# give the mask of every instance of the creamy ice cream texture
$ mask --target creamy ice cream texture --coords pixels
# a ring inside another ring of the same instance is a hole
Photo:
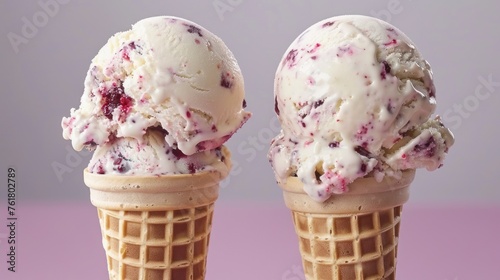
[[[88,166],[88,171],[92,173],[103,174],[108,174],[112,173],[125,175],[146,174],[191,174],[206,171],[218,171],[225,176],[229,171],[229,167],[227,164],[229,156],[229,152],[221,147],[210,150],[199,152],[189,156],[167,145],[165,141],[165,132],[157,129],[151,129],[139,140],[132,138],[118,138],[111,143],[107,143],[97,148]]]
[[[332,195],[347,192],[349,184],[359,177],[372,176],[380,180],[385,176],[401,177],[401,170],[423,168],[434,170],[440,167],[449,148],[454,142],[453,135],[442,123],[439,117],[433,117],[436,105],[436,92],[430,66],[422,57],[410,39],[402,32],[390,24],[374,18],[363,16],[340,16],[323,20],[311,26],[295,39],[284,54],[275,76],[275,110],[282,125],[282,132],[274,138],[268,155],[278,181],[282,181],[291,176],[298,176],[304,184],[305,191],[315,200],[324,201]]]
[[[164,16],[144,19],[133,25],[131,30],[114,34],[93,59],[88,71],[80,107],[71,109],[71,115],[62,119],[63,137],[71,140],[74,149],[80,150],[85,147],[96,150],[89,166],[89,171],[97,173],[148,174],[191,173],[206,170],[208,165],[220,166],[220,162],[224,157],[220,148],[247,120],[251,114],[245,111],[244,84],[241,71],[234,56],[220,38],[195,23],[181,18]]]

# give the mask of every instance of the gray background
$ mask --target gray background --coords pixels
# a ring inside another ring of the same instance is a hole
[[[205,27],[223,39],[236,56],[244,74],[248,107],[255,115],[228,143],[236,165],[230,177],[223,184],[221,196],[223,200],[281,201],[281,192],[276,185],[266,154],[270,137],[277,133],[273,105],[273,80],[275,71],[282,54],[295,37],[312,24],[327,17],[344,14],[362,14],[375,16],[394,24],[410,37],[433,67],[438,95],[438,113],[444,116],[445,123],[453,129],[457,140],[443,167],[435,172],[420,171],[412,187],[411,203],[499,204],[500,200],[500,189],[496,180],[498,151],[499,119],[500,66],[498,53],[500,20],[498,14],[500,6],[493,1],[439,1],[383,0],[379,1],[233,0],[177,1],[115,1],[41,0],[42,3],[50,2],[57,3],[56,11],[48,16],[38,1],[0,1],[0,52],[2,96],[0,103],[0,182],[5,180],[8,165],[17,168],[19,200],[88,200],[88,190],[82,182],[82,171],[90,158],[89,153],[72,153],[70,142],[63,140],[60,123],[62,116],[68,116],[70,108],[78,107],[83,88],[83,81],[91,59],[110,36],[119,31],[125,30],[142,18],[159,15],[174,15],[191,20]],[[23,35],[24,18],[38,25],[37,30]],[[14,33],[25,38],[16,51],[8,38]],[[59,178],[53,170],[53,164],[65,165],[69,171]],[[229,10],[219,14],[213,5],[228,4]],[[0,183],[2,198],[6,193],[6,183]],[[495,82],[488,90],[484,81],[489,79]]]

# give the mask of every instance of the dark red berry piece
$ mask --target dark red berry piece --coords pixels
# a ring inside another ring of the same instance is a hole
[[[97,174],[105,174],[105,173],[104,169],[102,165],[99,165],[97,168]]]
[[[321,47],[321,44],[320,43],[316,43],[310,50],[307,50],[307,53],[312,53],[316,52],[319,47]]]
[[[110,144],[113,144],[117,139],[117,137],[115,133],[110,133],[109,137],[108,138],[108,142],[106,143]]]
[[[330,148],[335,148],[339,146],[339,142],[335,141],[334,142],[330,142],[329,145]]]
[[[274,106],[275,108],[275,112],[279,117],[280,113],[278,106],[277,97],[275,97],[275,106]]]
[[[297,49],[294,49],[290,50],[285,59],[283,62],[284,65],[288,63],[290,68],[294,66],[296,62],[296,58],[298,50]]]
[[[396,45],[397,44],[397,40],[395,39],[393,39],[388,42],[383,44],[386,46]]]
[[[231,88],[233,84],[229,73],[224,74],[223,72],[221,75],[221,79],[220,84],[222,87],[230,89]]]
[[[186,156],[183,152],[178,149],[172,149],[172,152],[174,156],[178,159],[185,158]]]
[[[130,50],[135,50],[136,48],[135,42],[132,41],[121,49],[122,54],[122,58],[125,60],[129,61],[130,59],[130,58],[129,54]]]
[[[130,59],[129,54],[127,50],[123,50],[122,54],[122,58],[125,60],[129,61]]]
[[[357,135],[359,136],[367,134],[368,130],[368,127],[366,125],[362,125],[360,129],[358,130]]]
[[[94,140],[91,140],[84,143],[85,146],[90,146],[92,147],[97,146],[97,145]]]
[[[188,165],[188,169],[190,173],[190,174],[194,174],[196,171],[194,163],[189,163]]]
[[[386,107],[387,111],[392,114],[393,113],[393,109],[391,101],[389,99],[389,102]]]
[[[365,173],[367,169],[367,165],[364,163],[362,163],[360,167],[360,171],[364,173]]]
[[[188,27],[187,31],[190,33],[194,33],[199,35],[198,36],[202,37],[203,35],[202,36],[201,30],[200,28],[193,25],[186,25],[186,24],[184,25]]]
[[[313,107],[316,108],[322,105],[323,105],[324,101],[324,99],[316,101],[313,103]]]
[[[126,172],[128,169],[126,162],[123,161],[123,155],[120,154],[118,158],[117,158],[113,161],[114,169],[122,173]]]
[[[124,89],[122,83],[121,85],[113,87],[102,93],[103,98],[102,101],[102,106],[101,108],[103,112],[104,116],[111,120],[113,116],[112,117],[113,112],[117,107],[121,106],[120,120],[124,120],[129,112],[131,107],[133,104],[133,100],[128,96],[124,94]]]
[[[391,72],[391,68],[387,61],[383,61],[382,64],[383,62],[384,68],[386,73],[390,73]]]
[[[332,22],[327,22],[322,25],[323,28],[331,26],[336,22],[334,21],[330,21]]]
[[[382,63],[383,65],[383,69],[381,71],[380,76],[381,74],[381,79],[384,80],[386,79],[386,74],[390,74],[391,70],[391,68],[387,61],[383,61]]]
[[[426,150],[425,155],[429,157],[433,157],[435,154],[436,147],[436,143],[434,137],[430,137],[427,141],[421,144],[416,145],[413,150],[417,153],[421,152],[425,150]]]

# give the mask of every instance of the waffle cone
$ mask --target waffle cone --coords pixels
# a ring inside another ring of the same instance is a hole
[[[349,185],[349,192],[339,195],[334,195],[322,203],[313,201],[303,190],[303,185],[297,177],[291,177],[279,184],[283,190],[285,203],[291,211],[295,228],[299,241],[299,247],[302,259],[306,280],[377,280],[384,279],[391,280],[395,279],[397,250],[402,207],[409,197],[409,186],[415,175],[415,170],[404,171],[402,177],[398,179],[387,177],[379,183],[373,178],[361,178]]]
[[[90,189],[91,203],[97,207],[101,229],[103,246],[106,252],[109,276],[110,280],[185,280],[204,280],[205,276],[208,248],[215,202],[218,197],[219,183],[226,175],[216,172],[163,176],[123,176],[94,174],[84,171],[84,182]]]

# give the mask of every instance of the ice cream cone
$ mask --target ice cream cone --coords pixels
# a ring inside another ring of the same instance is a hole
[[[358,179],[349,185],[349,192],[337,195],[333,195],[323,203],[313,201],[303,190],[303,185],[297,177],[290,177],[280,185],[284,192],[284,199],[287,206],[291,210],[296,232],[298,236],[304,271],[307,280],[364,280],[395,279],[397,250],[402,206],[409,198],[409,186],[413,179],[415,174],[414,170],[403,171],[402,177],[398,179],[386,176],[380,183],[372,177]]]
[[[98,208],[103,244],[107,258],[109,278],[113,280],[133,279],[138,280],[181,280],[185,279],[196,280],[203,280],[205,276],[208,247],[215,201],[218,197],[219,183],[227,174],[216,172],[163,176],[123,176],[94,174],[84,171],[84,180],[90,191],[92,204]]]

